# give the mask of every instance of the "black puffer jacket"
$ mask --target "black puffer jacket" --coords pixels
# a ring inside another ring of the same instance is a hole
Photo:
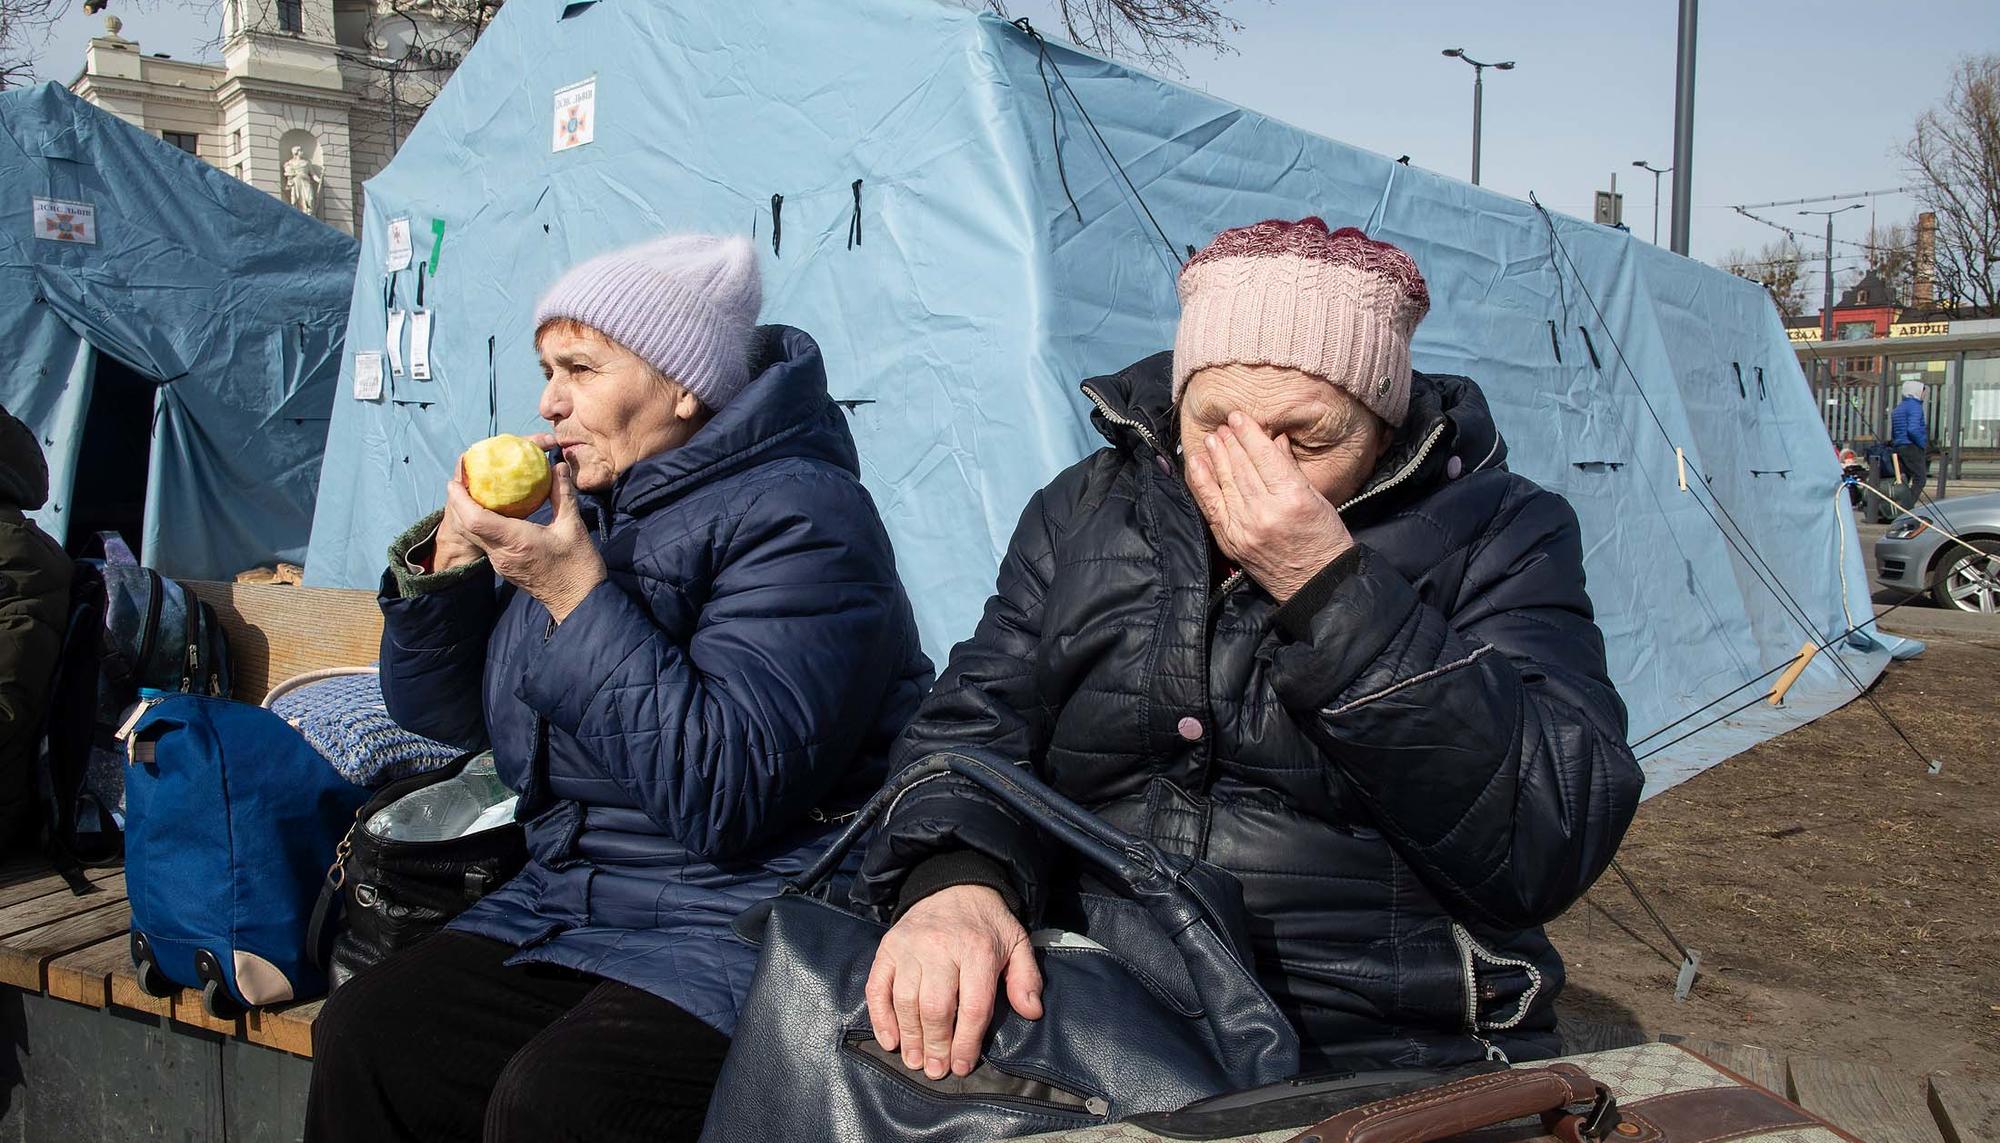
[[[1342,513],[1359,546],[1282,607],[1241,574],[1212,592],[1208,533],[1170,453],[1168,353],[1083,385],[1111,445],[1062,473],[1028,504],[977,632],[960,646],[899,746],[896,763],[971,745],[1026,761],[1072,799],[1169,850],[1203,856],[1243,881],[1259,975],[1300,1029],[1308,1068],[1337,1061],[1431,1067],[1482,1058],[1492,1045],[1517,1060],[1557,1054],[1553,1001],[1563,982],[1562,961],[1539,928],[1575,900],[1609,863],[1636,807],[1641,784],[1584,585],[1578,522],[1565,500],[1504,469],[1505,449],[1478,388],[1467,378],[1417,375],[1409,418],[1377,473]],[[889,911],[920,864],[926,889],[968,849],[998,863],[1032,921],[1064,868],[1009,812],[953,777],[913,788],[877,833],[855,893],[861,903]]]

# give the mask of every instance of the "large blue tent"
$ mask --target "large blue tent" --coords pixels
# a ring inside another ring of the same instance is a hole
[[[223,579],[249,567],[305,557],[357,251],[354,240],[51,84],[0,95],[0,393],[1,404],[39,433],[50,463],[52,499],[34,518],[59,539],[108,522],[97,500],[128,500],[143,560],[171,575]]]
[[[835,396],[853,401],[851,422],[934,658],[971,630],[1021,506],[1051,475],[1099,443],[1077,383],[1172,343],[1177,261],[1225,226],[1315,213],[1406,247],[1428,276],[1435,305],[1415,343],[1418,368],[1471,374],[1489,393],[1518,470],[1569,495],[1586,528],[1590,585],[1632,723],[1655,792],[1756,741],[1841,704],[1881,669],[1883,654],[1840,637],[1871,614],[1851,518],[1836,507],[1837,463],[1774,309],[1760,287],[1595,225],[1372,154],[1038,37],[996,18],[925,0],[661,5],[619,0],[511,0],[389,168],[370,182],[361,271],[355,283],[348,356],[385,352],[389,286],[409,311],[419,270],[433,327],[431,381],[393,376],[380,400],[338,400],[308,569],[309,583],[362,587],[376,582],[390,537],[439,502],[457,452],[491,431],[532,431],[541,380],[530,342],[533,299],[564,267],[607,248],[672,229],[754,232],[763,247],[768,319],[805,327],[824,347]],[[1683,741],[1674,740],[1755,697],[1805,642],[1827,643],[1780,710],[1758,705]],[[412,268],[388,274],[389,235],[408,226]]]

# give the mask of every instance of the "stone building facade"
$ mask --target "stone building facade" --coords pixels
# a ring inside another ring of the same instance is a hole
[[[385,166],[498,5],[496,0],[223,0],[221,64],[193,63],[145,53],[138,43],[122,38],[116,17],[88,46],[84,69],[71,88],[82,98],[256,186],[351,234],[358,231],[364,182]]]

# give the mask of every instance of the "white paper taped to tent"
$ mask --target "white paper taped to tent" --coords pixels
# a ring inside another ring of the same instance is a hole
[[[1820,654],[1779,710],[1753,709],[1681,742],[1674,739],[1766,688],[1808,633],[1822,640],[1844,632],[1838,558],[1847,560],[1854,612],[1870,614],[1857,543],[1836,556],[1835,458],[1775,311],[1761,288],[1609,230],[1313,135],[1154,77],[1034,38],[1000,20],[924,0],[658,5],[511,0],[388,169],[369,182],[366,249],[351,320],[361,343],[383,337],[382,222],[395,216],[448,222],[458,253],[429,300],[453,315],[434,335],[441,399],[427,408],[341,403],[307,573],[319,585],[373,586],[389,539],[439,502],[457,453],[488,430],[534,432],[541,377],[530,342],[534,298],[570,264],[668,229],[755,233],[764,252],[766,318],[806,328],[823,346],[834,396],[848,401],[866,480],[891,531],[929,653],[936,659],[972,630],[1022,506],[1055,472],[1101,444],[1077,384],[1172,344],[1178,259],[1227,226],[1312,213],[1406,247],[1429,279],[1434,305],[1414,344],[1418,369],[1469,374],[1485,388],[1518,470],[1569,497],[1584,524],[1589,585],[1641,751],[1654,791],[1854,696],[1838,662],[1872,679],[1880,654]],[[594,72],[592,145],[551,150],[551,83]],[[1799,605],[1780,606],[1753,548]],[[1676,447],[1684,454],[1693,488],[1678,489]]]
[[[51,84],[0,94],[0,234],[22,237],[0,246],[0,401],[35,430],[49,455],[51,500],[34,518],[59,540],[117,523],[149,565],[184,578],[228,578],[247,568],[304,560],[330,407],[335,403],[357,246],[351,238]],[[70,228],[67,240],[25,241],[51,226]]]

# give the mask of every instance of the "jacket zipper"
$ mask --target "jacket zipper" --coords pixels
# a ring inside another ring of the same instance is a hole
[[[1425,461],[1444,433],[1447,424],[1441,422],[1431,432],[1420,447],[1416,456],[1389,480],[1350,499],[1338,507],[1337,511],[1343,514],[1358,504],[1398,486],[1415,474]]]
[[[1141,423],[1112,409],[1108,402],[1092,387],[1086,384],[1081,389],[1102,415],[1112,423],[1135,430],[1147,444],[1158,454],[1165,456],[1165,452],[1149,428]]]

